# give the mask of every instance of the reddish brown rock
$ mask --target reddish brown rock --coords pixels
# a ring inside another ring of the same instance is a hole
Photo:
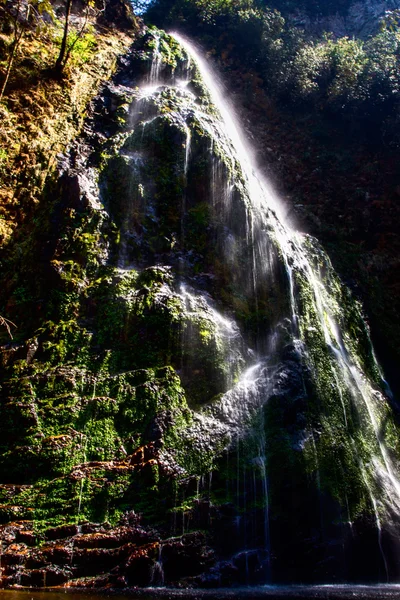
[[[148,540],[149,534],[143,529],[138,527],[134,528],[130,527],[118,527],[108,532],[99,532],[83,534],[76,538],[74,542],[76,548],[117,548],[129,543],[139,544]]]
[[[25,530],[18,530],[16,537],[16,541],[24,543],[29,546],[35,546],[37,542],[37,537],[32,531],[28,531],[24,529]]]
[[[182,578],[199,574],[214,564],[214,557],[213,553],[206,545],[205,535],[199,532],[195,532],[165,541],[162,545],[162,560],[166,580],[173,582],[177,582]]]
[[[61,543],[54,543],[54,544],[43,546],[41,550],[43,554],[48,562],[54,565],[60,566],[67,565],[71,564],[73,555],[73,551],[72,544],[68,545],[64,545]]]
[[[28,570],[24,571],[21,575],[20,582],[22,586],[27,587],[46,587],[46,571],[41,569],[37,569],[35,570]]]
[[[48,529],[46,533],[46,538],[49,540],[57,540],[73,536],[78,533],[78,525],[64,525],[56,528]]]
[[[150,443],[137,449],[129,458],[130,464],[135,465],[141,465],[147,462],[152,459],[158,458],[158,453],[156,448],[154,442]]]
[[[23,564],[29,555],[29,548],[25,544],[21,543],[13,543],[8,546],[5,550],[2,555],[2,564],[3,566],[15,564]]]
[[[61,585],[95,588],[123,588],[127,586],[145,586],[154,583],[155,574],[162,575],[162,582],[173,584],[181,578],[194,577],[204,572],[213,562],[213,556],[207,548],[205,536],[199,533],[188,534],[161,542],[156,531],[146,529],[138,524],[138,516],[133,512],[126,515],[122,525],[113,528],[108,524],[87,523],[81,526],[71,525],[55,528],[47,532],[48,541],[39,548],[18,540],[24,540],[32,544],[35,540],[32,522],[16,523],[1,527],[3,539],[1,583],[3,587],[15,587],[21,585],[27,587],[51,587]]]
[[[19,531],[26,529],[26,525],[24,522],[18,523],[20,522],[14,522],[4,525],[0,525],[0,538],[1,542],[8,544],[12,543],[12,542],[16,541]]]
[[[133,586],[131,585],[145,586],[150,585],[152,578],[152,571],[159,554],[159,543],[152,543],[137,549],[131,554],[127,562],[123,568],[128,585]]]

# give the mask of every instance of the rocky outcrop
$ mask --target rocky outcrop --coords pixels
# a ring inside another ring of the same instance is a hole
[[[46,531],[45,535],[35,532],[34,522],[16,522],[0,527],[0,535],[2,540],[1,561],[1,587],[44,587],[117,588],[163,584],[176,585],[181,580],[207,570],[213,563],[213,553],[207,547],[204,534],[192,533],[161,541],[158,532],[141,527],[137,515],[124,516],[124,524],[113,528],[108,524],[83,523],[78,526],[66,526]],[[39,548],[35,547],[39,538],[41,543]]]

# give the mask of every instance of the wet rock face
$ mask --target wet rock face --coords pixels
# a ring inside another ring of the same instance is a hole
[[[43,211],[34,242],[39,258],[25,288],[15,288],[15,302],[22,296],[34,311],[37,327],[26,321],[27,337],[15,351],[5,350],[6,371],[1,382],[0,427],[0,516],[4,555],[4,585],[115,587],[157,585],[221,586],[291,580],[363,579],[357,564],[343,568],[344,554],[366,538],[366,554],[389,549],[389,531],[376,530],[377,473],[387,480],[388,468],[374,458],[382,452],[367,410],[378,411],[382,438],[394,435],[393,422],[378,391],[372,399],[370,380],[379,385],[379,375],[360,313],[341,286],[326,256],[313,239],[288,231],[269,207],[262,186],[247,167],[240,144],[236,149],[193,61],[175,39],[157,31],[145,34],[124,60],[123,69],[113,82],[106,84],[80,139],[60,162],[60,177],[49,192],[49,204]],[[357,523],[353,539],[345,522]],[[386,506],[391,480],[380,501]]]
[[[74,533],[71,525],[68,532],[67,527],[50,530],[47,535],[52,541],[44,541],[39,549],[31,547],[24,543],[3,544],[2,559],[2,586],[7,587],[17,585],[28,587],[51,587],[61,585],[91,588],[138,586],[161,584],[177,585],[182,579],[191,577],[208,569],[214,562],[213,552],[207,547],[204,533],[191,533],[161,542],[156,532],[136,526],[122,526],[115,528],[105,525],[83,523]],[[16,538],[21,535],[21,526],[32,531],[33,523],[16,523],[8,525],[8,536],[12,530]],[[91,533],[81,533],[85,530],[91,530]],[[58,532],[60,539],[54,539]],[[73,535],[64,537],[68,533]]]

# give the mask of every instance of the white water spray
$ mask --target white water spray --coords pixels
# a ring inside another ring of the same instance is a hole
[[[345,328],[341,317],[340,292],[335,293],[323,270],[331,271],[330,262],[312,238],[299,234],[288,224],[282,204],[268,183],[256,172],[252,153],[232,109],[226,101],[224,92],[205,62],[187,40],[174,35],[188,54],[187,69],[168,84],[160,80],[162,57],[157,37],[150,76],[144,88],[138,92],[136,123],[143,134],[159,116],[154,116],[153,107],[162,105],[163,98],[168,98],[168,105],[161,117],[172,122],[179,134],[179,165],[177,171],[183,183],[181,225],[182,250],[178,260],[185,264],[185,236],[186,217],[192,206],[188,192],[200,137],[208,144],[207,157],[211,188],[205,191],[212,216],[218,220],[219,250],[223,257],[222,262],[235,286],[241,290],[245,299],[251,298],[253,312],[259,314],[259,290],[266,283],[273,289],[278,261],[285,267],[289,305],[279,324],[271,326],[272,331],[260,332],[257,323],[257,336],[261,333],[267,340],[261,351],[242,353],[241,334],[235,322],[216,310],[208,294],[183,286],[177,295],[188,318],[185,324],[182,342],[193,348],[200,331],[191,324],[203,321],[202,334],[206,340],[210,332],[225,349],[225,365],[232,358],[233,370],[225,388],[229,390],[196,416],[195,425],[187,431],[195,439],[199,432],[219,432],[214,438],[221,440],[225,434],[233,441],[242,440],[254,424],[255,417],[275,393],[275,375],[279,374],[279,354],[284,342],[292,345],[296,360],[319,380],[319,364],[310,357],[307,346],[308,335],[317,337],[324,347],[328,385],[335,390],[332,394],[339,409],[338,427],[348,431],[357,419],[371,446],[368,450],[372,460],[363,462],[361,487],[372,506],[378,537],[379,548],[385,563],[382,535],[384,505],[400,506],[400,484],[382,433],[383,414],[379,403],[383,400],[363,372],[363,365]],[[264,535],[270,557],[269,538],[268,464],[265,454],[266,441],[260,433],[260,446],[253,455],[259,479],[253,479],[254,497],[260,490],[265,500]],[[316,430],[304,439],[315,458],[315,477],[318,488],[323,487],[324,464],[320,442],[320,432]],[[207,101],[203,102],[191,92],[190,79],[197,67],[217,112],[209,110]],[[246,504],[246,472],[239,468],[239,445],[238,441],[237,499]],[[237,236],[235,208],[239,194],[241,200],[243,227]],[[353,518],[348,505],[347,493],[344,488],[342,501],[347,508],[348,522]],[[306,290],[311,309],[307,312],[300,291]],[[305,380],[298,384],[300,394],[307,398]],[[238,528],[247,532],[243,514],[238,520]],[[192,359],[192,373],[196,372],[196,357]],[[240,352],[242,361],[238,370],[236,360]],[[382,494],[375,494],[379,485]],[[382,523],[378,509],[382,510]],[[181,275],[186,275],[183,265]],[[321,510],[321,532],[323,527]]]
[[[329,292],[313,266],[313,257],[309,249],[309,238],[294,231],[287,223],[281,202],[270,186],[255,170],[251,151],[246,142],[238,120],[225,98],[223,91],[214,74],[190,42],[174,32],[173,35],[186,51],[198,68],[212,100],[221,115],[219,126],[220,136],[231,141],[230,159],[238,162],[244,175],[246,188],[255,216],[250,217],[250,237],[255,240],[254,228],[263,227],[273,235],[280,250],[288,278],[289,284],[293,329],[293,335],[297,337],[302,324],[302,315],[296,297],[296,274],[300,274],[307,284],[311,292],[319,327],[323,334],[326,346],[331,350],[332,358],[331,370],[338,385],[339,399],[342,405],[345,425],[347,426],[347,417],[340,386],[340,378],[351,395],[355,407],[361,415],[367,411],[369,426],[373,432],[380,455],[379,465],[387,474],[387,483],[391,490],[385,490],[391,502],[390,496],[395,495],[396,504],[400,503],[400,485],[386,447],[381,437],[375,399],[376,393],[371,384],[362,372],[358,359],[350,347],[346,347],[336,320],[335,300]],[[258,265],[254,265],[254,287],[257,288]],[[323,260],[329,263],[329,259],[323,255]],[[265,263],[267,259],[265,255],[261,257]],[[374,477],[379,477],[376,471]]]
[[[160,49],[160,37],[157,33],[154,34],[155,46],[153,53],[152,62],[149,77],[149,85],[150,89],[155,87],[159,80],[160,72],[162,64],[162,55]]]

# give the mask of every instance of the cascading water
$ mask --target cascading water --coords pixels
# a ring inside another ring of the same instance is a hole
[[[385,572],[389,570],[381,534],[386,511],[398,510],[400,503],[400,487],[391,454],[386,445],[385,420],[389,410],[379,388],[381,376],[357,307],[334,273],[329,260],[314,239],[295,231],[286,223],[283,210],[274,192],[256,171],[239,125],[216,83],[215,75],[188,41],[175,34],[171,37],[184,49],[180,71],[167,76],[157,35],[148,84],[153,86],[140,93],[135,107],[142,105],[140,118],[133,118],[133,128],[139,131],[144,146],[137,145],[145,161],[146,135],[153,135],[161,119],[168,120],[182,149],[180,248],[177,254],[180,276],[194,287],[190,293],[182,286],[180,296],[191,319],[199,302],[213,322],[220,346],[229,341],[229,350],[223,352],[225,362],[235,366],[220,388],[222,396],[200,409],[195,425],[185,432],[189,438],[196,431],[216,428],[234,446],[243,447],[237,458],[236,499],[243,524],[240,536],[247,550],[263,544],[268,556],[262,572],[268,578],[275,568],[270,564],[277,528],[273,511],[286,484],[269,498],[269,485],[279,457],[286,453],[272,448],[271,416],[265,407],[279,399],[299,406],[304,423],[296,423],[296,415],[290,415],[286,445],[305,457],[306,467],[304,475],[317,489],[319,522],[341,519],[342,509],[350,526],[368,512],[374,515],[379,549]],[[248,348],[239,330],[245,329],[211,309],[202,288],[212,289],[209,273],[201,273],[195,265],[198,254],[187,249],[191,242],[188,216],[199,215],[201,209],[214,221],[211,237],[221,259],[217,267],[219,284],[235,288],[234,301],[226,303],[240,312],[238,288],[247,304],[247,323],[252,312],[255,323],[245,337],[253,348]],[[251,533],[246,512],[251,504],[261,506],[263,533]],[[142,174],[144,194],[152,202],[151,179]],[[199,157],[209,172],[208,189],[199,173]],[[187,374],[182,370],[183,382],[196,377],[195,359]],[[350,463],[360,465],[359,474],[343,475]],[[324,494],[330,494],[338,506],[327,508]],[[192,345],[190,330],[186,328],[183,345]],[[339,544],[346,545],[348,536],[343,525]],[[359,488],[349,509],[352,483]],[[196,91],[200,81],[203,95],[200,102]],[[253,479],[253,493],[249,493],[249,479]],[[332,461],[336,463],[334,473],[329,473]],[[131,115],[138,114],[138,108],[132,108]],[[322,538],[315,545],[328,544]],[[251,463],[254,475],[247,474]],[[316,526],[310,517],[310,530]],[[207,206],[199,201],[209,198]],[[366,346],[361,348],[357,335]],[[329,459],[330,445],[334,456]]]

